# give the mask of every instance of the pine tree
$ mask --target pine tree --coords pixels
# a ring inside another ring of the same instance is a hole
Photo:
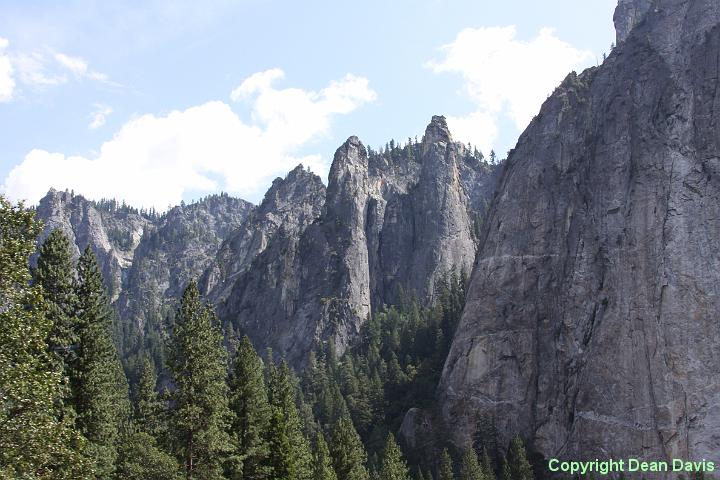
[[[347,415],[343,415],[335,425],[332,433],[331,452],[333,459],[333,465],[338,478],[345,480],[369,480],[369,475],[365,466],[367,456],[359,436],[352,423],[351,419]]]
[[[438,480],[454,480],[454,477],[452,460],[446,447],[442,452],[440,462],[440,466],[438,472]]]
[[[150,435],[157,440],[165,433],[166,427],[164,423],[165,409],[156,389],[157,385],[157,378],[153,364],[149,357],[145,354],[143,361],[140,377],[137,388],[137,398],[134,419],[139,430]]]
[[[313,473],[312,480],[338,480],[337,476],[332,466],[332,461],[327,444],[321,431],[318,431],[316,436],[315,447],[313,458]]]
[[[126,433],[123,438],[118,449],[118,456],[116,478],[124,480],[182,480],[179,464],[175,458],[159,448],[154,437],[145,432]]]
[[[529,463],[523,441],[519,436],[515,436],[512,440],[509,447],[507,457],[507,464],[510,470],[511,475],[514,480],[532,480],[534,477],[531,465]]]
[[[266,460],[269,454],[269,447],[266,436],[270,418],[270,410],[268,402],[268,393],[264,382],[263,363],[254,349],[248,337],[244,336],[237,349],[232,364],[230,379],[230,400],[229,404],[233,417],[230,431],[232,436],[233,453],[226,467],[226,473],[229,478],[241,478],[246,480],[267,479],[268,469]]]
[[[82,454],[84,440],[72,427],[68,418],[62,418],[64,390],[62,386],[63,371],[48,353],[47,340],[52,329],[52,322],[46,315],[42,289],[38,286],[30,287],[29,256],[33,253],[35,240],[40,231],[40,226],[34,219],[34,213],[19,205],[14,207],[0,195],[0,306],[0,398],[0,478],[32,478],[36,479],[65,478],[87,478],[91,475],[88,463]]]
[[[483,448],[482,452],[481,467],[486,480],[495,480],[496,478],[494,468],[490,457],[487,448]]]
[[[74,402],[77,413],[77,427],[89,441],[89,452],[95,460],[98,478],[110,478],[114,472],[117,453],[116,447],[119,438],[120,430],[129,417],[129,401],[127,385],[111,335],[110,312],[108,301],[103,287],[102,276],[92,250],[88,247],[82,255],[78,263],[78,283],[77,287],[78,307],[77,315],[79,342],[77,365],[77,374],[72,386]]]
[[[279,368],[271,364],[269,368],[269,389],[270,418],[268,430],[270,454],[269,461],[272,469],[271,478],[281,480],[299,480],[310,479],[312,474],[312,456],[309,444],[303,435],[302,426],[296,404],[296,392],[288,365],[284,360]]]
[[[485,477],[479,463],[476,452],[471,448],[467,448],[464,452],[461,465],[460,478],[462,480],[485,480]]]
[[[380,480],[410,480],[409,470],[398,445],[392,433],[389,433],[386,441],[386,445],[383,454],[382,465],[380,471]]]
[[[501,476],[501,480],[514,480],[512,471],[509,463],[508,462],[506,457],[503,457],[502,461]]]
[[[230,447],[230,439],[226,431],[229,425],[228,390],[226,379],[227,355],[222,343],[223,337],[212,311],[202,304],[197,286],[193,280],[183,293],[177,316],[168,365],[176,389],[172,392],[173,409],[171,413],[172,434],[175,439],[176,452],[188,479],[214,480],[222,478],[222,462]]]
[[[60,229],[55,229],[47,237],[40,248],[36,268],[33,273],[35,284],[41,286],[47,307],[47,316],[52,325],[48,341],[50,349],[59,359],[62,363],[62,368],[66,375],[71,375],[70,368],[76,357],[76,350],[79,342],[75,317],[77,305],[77,299],[75,281],[75,267],[73,263],[70,242]]]

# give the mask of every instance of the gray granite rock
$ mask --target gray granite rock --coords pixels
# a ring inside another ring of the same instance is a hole
[[[79,257],[81,252],[89,245],[95,253],[103,273],[107,289],[112,300],[117,299],[122,289],[124,275],[132,264],[135,251],[146,227],[152,224],[152,219],[138,213],[115,211],[104,209],[80,196],[69,192],[62,192],[51,189],[37,207],[37,218],[43,222],[44,228],[39,240],[41,243],[53,229],[61,228],[73,246],[73,256],[76,261]]]
[[[718,87],[720,59],[720,3],[715,0],[657,0],[652,2],[620,1],[615,17],[620,43],[602,66],[568,76],[524,132],[508,162],[485,221],[463,316],[445,365],[439,392],[444,419],[456,445],[468,444],[478,416],[494,416],[501,445],[517,432],[530,440],[536,450],[547,457],[602,458],[612,457],[716,459],[720,444],[720,330],[717,319],[720,302],[720,119]]]
[[[220,317],[242,333],[248,334],[260,350],[268,347],[297,366],[302,363],[311,349],[323,342],[332,342],[339,354],[355,338],[362,324],[373,311],[398,301],[401,289],[416,295],[423,301],[431,303],[437,281],[453,269],[470,271],[476,248],[473,224],[495,187],[496,169],[471,154],[464,145],[453,142],[444,117],[433,117],[422,142],[382,153],[369,152],[357,137],[350,137],[334,154],[324,205],[314,193],[306,203],[322,209],[320,215],[310,223],[289,219],[290,227],[276,233],[268,245],[235,280],[219,307]]]
[[[195,203],[174,207],[147,228],[136,249],[132,264],[127,272],[122,291],[117,301],[117,307],[123,320],[142,326],[148,315],[156,315],[176,308],[177,302],[190,280],[197,279],[213,262],[223,241],[236,231],[255,207],[248,202],[222,194],[209,196]]]

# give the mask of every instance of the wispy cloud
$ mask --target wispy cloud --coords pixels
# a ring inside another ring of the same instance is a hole
[[[11,170],[3,185],[4,192],[13,199],[25,199],[36,203],[52,186],[59,189],[72,188],[91,198],[114,197],[138,206],[152,206],[159,210],[178,203],[187,191],[226,191],[257,201],[271,179],[286,172],[301,162],[319,173],[326,173],[328,165],[319,155],[298,156],[299,149],[330,132],[333,116],[350,113],[377,96],[365,78],[348,75],[317,91],[294,88],[277,88],[272,84],[285,76],[280,69],[257,73],[245,80],[231,95],[232,99],[245,102],[237,106],[249,109],[252,122],[245,122],[223,101],[213,101],[162,116],[145,115],[127,122],[112,138],[100,147],[99,154],[91,158],[72,156],[36,149],[27,154],[22,162]]]
[[[12,58],[12,62],[18,72],[20,82],[24,85],[32,87],[46,87],[58,85],[66,83],[68,79],[67,75],[63,72],[53,68],[48,63],[46,55],[39,52],[32,52],[30,53],[21,53],[15,54]]]
[[[13,77],[13,67],[9,57],[5,52],[6,47],[7,49],[9,43],[7,39],[0,38],[0,102],[5,102],[12,99],[15,86],[15,81]]]
[[[523,41],[516,39],[516,26],[468,28],[459,32],[454,41],[442,47],[442,59],[428,62],[426,66],[436,73],[457,73],[463,76],[465,93],[475,105],[476,111],[464,117],[448,117],[449,124],[454,135],[462,140],[475,143],[487,152],[496,139],[499,119],[503,115],[509,116],[518,129],[523,129],[538,112],[541,104],[567,74],[592,58],[591,52],[579,50],[558,38],[552,28],[543,28],[535,38],[529,41]]]
[[[27,52],[7,51],[9,41],[0,37],[0,101],[13,98],[13,91],[20,86],[32,88],[46,88],[68,83],[73,79],[77,81],[87,80],[100,82],[114,86],[120,86],[116,83],[111,81],[106,74],[91,69],[87,61],[80,57],[73,56],[47,49],[35,50]]]
[[[95,109],[91,114],[91,121],[89,125],[89,129],[96,129],[102,127],[106,123],[106,119],[113,111],[112,107],[104,104],[97,103],[93,105]]]

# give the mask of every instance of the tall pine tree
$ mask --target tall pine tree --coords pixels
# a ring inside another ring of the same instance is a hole
[[[519,436],[515,436],[512,440],[508,449],[507,459],[507,463],[511,476],[515,480],[532,480],[534,477],[531,465],[528,460],[524,444],[522,440]]]
[[[471,448],[467,448],[463,454],[460,473],[460,480],[486,480],[478,460],[476,452]]]
[[[296,391],[288,364],[284,360],[278,368],[272,362],[269,366],[269,393],[270,415],[268,434],[270,452],[269,461],[272,470],[270,478],[281,480],[301,480],[310,479],[312,475],[312,456],[309,443],[303,435],[303,428],[296,404]]]
[[[329,450],[322,431],[318,431],[316,435],[315,447],[313,457],[313,473],[312,480],[339,480],[332,466],[332,461]]]
[[[33,251],[35,239],[40,231],[40,225],[35,221],[33,212],[27,210],[21,205],[13,206],[0,195],[0,478],[54,479],[59,478],[86,478],[90,476],[89,465],[81,453],[84,441],[72,428],[67,418],[60,418],[63,410],[63,374],[59,366],[48,353],[47,341],[52,328],[52,322],[45,314],[42,289],[30,286],[29,257]]]
[[[380,471],[380,480],[410,480],[409,470],[398,445],[392,433],[389,433],[386,441],[386,445],[383,453],[382,464]]]
[[[347,414],[341,417],[335,425],[332,433],[331,452],[333,459],[333,464],[335,471],[339,478],[346,480],[369,480],[369,474],[365,466],[367,460],[367,456],[359,436],[353,425],[352,421]]]
[[[77,364],[77,374],[73,381],[73,396],[77,414],[77,426],[89,441],[89,452],[95,460],[98,478],[110,478],[114,473],[117,454],[116,448],[122,428],[127,422],[129,415],[129,400],[127,382],[124,376],[111,334],[111,318],[108,300],[104,290],[102,275],[92,251],[88,246],[78,261],[77,314],[79,344]]]
[[[184,291],[178,312],[168,364],[175,388],[172,394],[173,410],[171,414],[173,434],[177,456],[185,470],[187,479],[213,480],[222,478],[222,463],[230,448],[230,439],[226,431],[229,425],[228,390],[226,379],[227,355],[222,343],[223,337],[212,312],[201,301],[197,285],[193,280]]]
[[[440,465],[438,471],[438,480],[454,480],[453,463],[447,448],[444,448],[442,452],[440,461]]]
[[[140,431],[148,434],[157,440],[162,437],[166,432],[167,427],[165,423],[165,409],[163,403],[160,399],[157,390],[157,377],[153,363],[146,354],[143,359],[142,368],[137,386],[134,418],[136,427]]]
[[[489,454],[487,448],[483,448],[482,452],[481,466],[483,473],[485,476],[486,480],[496,480],[496,477],[493,464]]]
[[[230,409],[233,415],[231,429],[233,452],[226,464],[226,475],[232,479],[256,480],[268,478],[269,470],[266,460],[270,453],[267,438],[267,431],[270,419],[270,408],[268,402],[268,394],[264,380],[263,363],[246,335],[238,346],[232,364],[230,376]]]
[[[61,229],[54,229],[48,236],[40,247],[36,268],[33,275],[35,284],[41,286],[47,307],[47,315],[52,324],[48,341],[50,349],[62,362],[62,367],[66,375],[72,375],[71,369],[74,364],[79,341],[75,315],[78,301],[76,291],[76,273],[72,258],[71,244]]]

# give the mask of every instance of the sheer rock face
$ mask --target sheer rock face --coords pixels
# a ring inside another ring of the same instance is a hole
[[[642,20],[617,21],[630,4],[643,6],[639,1],[619,3],[615,24],[637,26],[630,32],[617,30],[623,41],[601,67],[568,77],[543,106],[521,138],[504,171],[486,219],[462,319],[444,368],[439,393],[446,425],[457,445],[468,444],[478,417],[494,417],[501,445],[517,432],[532,441],[536,450],[548,457],[576,458],[662,458],[715,459],[720,445],[720,329],[716,318],[720,307],[720,135],[718,76],[720,65],[720,3],[715,0],[657,0]]]
[[[306,227],[320,216],[325,199],[325,187],[319,177],[299,165],[287,175],[286,179],[276,178],[266,194],[262,203],[237,230],[224,241],[216,257],[204,273],[200,282],[201,289],[210,301],[218,305],[227,299],[237,278],[249,270],[254,259],[268,247],[277,233],[281,231],[283,236],[299,237]]]
[[[618,45],[624,42],[634,27],[641,22],[646,13],[650,10],[653,5],[653,0],[619,0],[613,19],[616,31],[616,41]]]
[[[41,200],[37,208],[37,217],[44,222],[44,230],[38,242],[42,243],[52,230],[59,228],[64,232],[73,247],[74,261],[79,258],[81,251],[89,245],[95,253],[103,273],[109,295],[114,300],[118,297],[122,288],[123,276],[132,263],[134,254],[144,230],[152,221],[146,217],[135,213],[105,211],[81,196],[66,192],[61,192],[51,189],[47,195]]]
[[[265,250],[256,256],[249,268],[238,276],[226,300],[219,308],[221,318],[250,336],[258,348],[271,347],[275,353],[298,365],[320,341],[331,341],[341,353],[359,330],[362,323],[374,310],[398,300],[401,289],[406,289],[424,299],[431,299],[436,282],[453,268],[469,272],[475,253],[475,242],[472,225],[476,211],[472,205],[474,199],[481,206],[494,189],[494,170],[486,164],[471,160],[465,146],[452,142],[444,117],[434,117],[421,143],[388,155],[370,154],[357,137],[351,137],[337,150],[330,172],[325,201],[320,215],[311,222],[278,232]]]

